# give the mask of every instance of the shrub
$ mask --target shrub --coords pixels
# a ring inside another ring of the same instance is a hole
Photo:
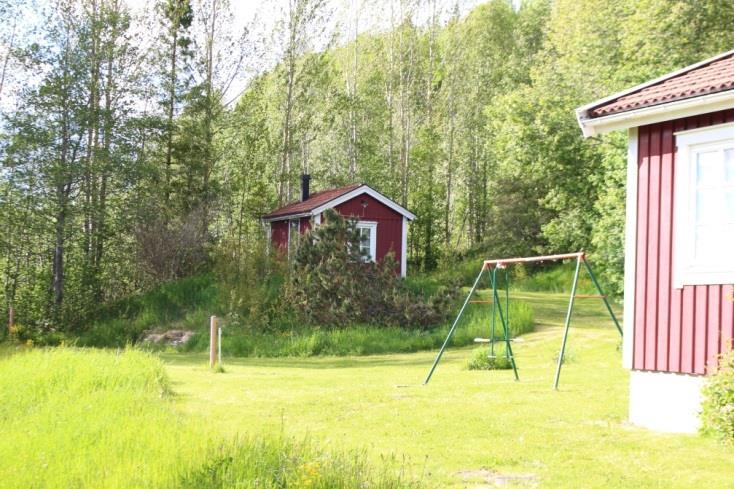
[[[415,326],[424,328],[438,323],[444,319],[457,292],[456,288],[444,288],[438,291],[427,300],[409,290],[397,275],[398,265],[391,253],[379,264],[367,262],[360,249],[360,237],[354,221],[347,220],[332,210],[325,213],[325,223],[306,234],[299,245],[286,294],[286,302],[296,309],[306,323],[339,327],[351,323],[356,323],[386,326]]]
[[[489,346],[477,348],[472,353],[467,365],[467,370],[504,370],[512,368],[511,360],[506,355],[506,348],[503,342],[494,344],[494,354],[491,355]]]
[[[703,408],[701,417],[704,431],[719,437],[729,444],[734,444],[734,350],[721,356],[717,372],[709,378],[703,390]]]

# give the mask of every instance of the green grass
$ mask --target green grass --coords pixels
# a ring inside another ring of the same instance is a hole
[[[425,331],[395,327],[379,328],[372,326],[349,325],[341,329],[298,328],[279,332],[260,333],[235,327],[223,327],[222,349],[225,355],[241,357],[298,357],[364,355],[413,352],[434,349],[441,345],[448,331],[449,324]],[[454,344],[462,346],[472,344],[476,337],[488,337],[490,331],[489,316],[491,306],[484,304],[474,304],[469,307],[453,340]],[[510,303],[510,332],[513,337],[533,330],[533,310],[522,301],[515,301]],[[182,350],[190,352],[205,351],[208,347],[208,330],[199,326],[197,335]],[[499,338],[502,333],[498,315],[494,334]],[[488,299],[489,295],[487,290],[480,292],[476,299]]]
[[[520,382],[514,382],[511,370],[470,371],[465,368],[473,349],[450,347],[428,386],[421,386],[436,351],[378,356],[298,358],[225,358],[226,374],[212,375],[206,367],[204,354],[164,353],[181,412],[204,416],[205,422],[224,437],[245,433],[255,436],[283,432],[295,437],[306,436],[339,450],[364,449],[370,461],[377,463],[385,456],[403,460],[409,473],[423,474],[422,480],[431,487],[493,487],[498,478],[509,477],[515,487],[572,488],[649,488],[734,487],[734,471],[730,449],[705,436],[656,434],[627,424],[628,374],[621,366],[620,339],[599,301],[578,301],[568,342],[575,359],[564,366],[559,391],[553,391],[554,357],[560,345],[567,294],[516,293],[517,297],[534,307],[538,331],[525,335],[513,344],[519,368]]]
[[[222,308],[220,304],[219,286],[211,275],[200,275],[164,284],[144,294],[137,295],[102,307],[88,324],[84,325],[74,340],[79,346],[112,347],[121,347],[139,341],[143,332],[163,326],[190,329],[206,324],[208,316],[219,313]]]
[[[227,439],[208,431],[197,415],[185,416],[173,408],[169,381],[161,362],[152,355],[132,350],[109,352],[65,348],[14,353],[5,347],[0,367],[0,487],[17,488],[35,487],[54,488],[85,487],[94,488],[179,487],[202,488],[218,487],[299,488],[408,487],[398,473],[401,467],[395,460],[384,460],[371,466],[357,451],[345,452],[322,450],[309,441],[291,442],[277,432],[265,436]]]

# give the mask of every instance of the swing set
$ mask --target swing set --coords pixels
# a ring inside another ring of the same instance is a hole
[[[520,379],[511,344],[509,314],[509,265],[513,264],[564,260],[569,259],[575,259],[576,265],[564,327],[564,331],[554,379],[554,389],[558,389],[560,375],[565,353],[573,308],[575,299],[602,299],[620,335],[623,335],[622,330],[608,300],[594,274],[584,251],[574,253],[506,259],[485,260],[480,271],[446,337],[423,384],[427,384],[430,380],[466,309],[469,304],[491,304],[491,314],[489,338],[475,338],[475,343],[486,343],[490,345],[489,358],[496,358],[495,351],[495,343],[499,341],[505,343],[504,354],[512,368],[516,382]],[[585,267],[599,295],[582,295],[576,293],[580,270],[582,263]],[[490,286],[492,290],[492,299],[488,301],[471,301],[485,271],[488,273]],[[499,297],[498,284],[498,270],[504,270],[504,284],[505,290],[504,307]],[[496,323],[496,315],[502,328],[502,339],[497,341],[495,337]]]

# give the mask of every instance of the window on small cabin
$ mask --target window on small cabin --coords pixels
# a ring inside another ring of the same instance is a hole
[[[300,236],[300,219],[293,219],[289,221],[288,244],[288,248],[289,254],[294,253],[298,245],[299,240]]]
[[[360,251],[365,261],[369,261],[376,262],[376,239],[377,223],[369,222],[362,222],[357,223],[356,227],[359,234],[360,242]]]
[[[674,280],[677,287],[685,285],[734,283],[734,124],[682,132],[678,136],[678,159],[676,163],[676,233],[674,249],[675,257]]]

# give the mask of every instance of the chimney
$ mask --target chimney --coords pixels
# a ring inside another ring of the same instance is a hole
[[[301,174],[301,201],[306,201],[310,196],[310,174]]]

